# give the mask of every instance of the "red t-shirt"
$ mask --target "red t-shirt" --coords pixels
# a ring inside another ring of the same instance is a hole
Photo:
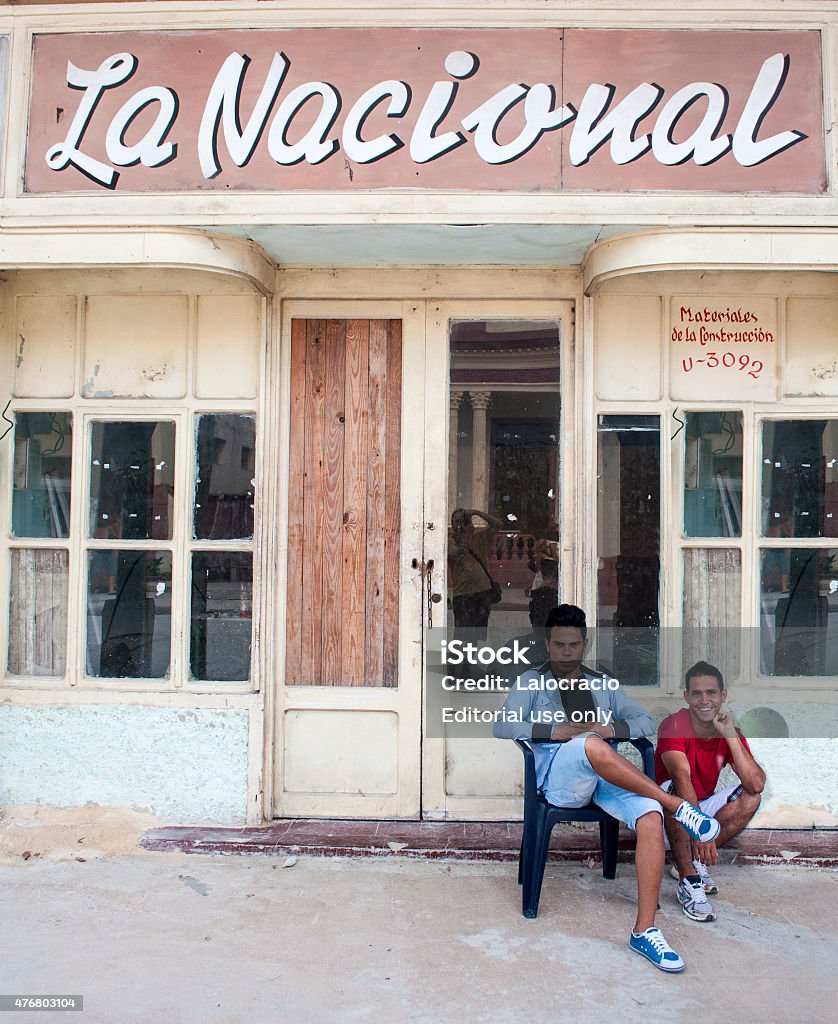
[[[690,768],[691,780],[699,800],[706,799],[715,792],[721,770],[726,764],[733,763],[727,740],[718,735],[708,739],[695,736],[688,709],[684,708],[666,718],[661,722],[658,732],[658,740],[655,752],[655,772],[658,785],[671,778],[661,756],[665,751],[681,751],[686,754]],[[735,730],[746,750],[750,750],[747,741],[739,729]]]

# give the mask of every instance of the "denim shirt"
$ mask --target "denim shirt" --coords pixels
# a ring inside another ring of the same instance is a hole
[[[549,662],[529,670],[517,678],[492,729],[496,738],[532,740],[538,787],[542,786],[551,760],[561,743],[548,740],[552,726],[566,721],[561,693]],[[621,688],[608,689],[603,686],[589,690],[595,707],[603,713],[611,712],[609,723],[615,727],[615,741],[654,735],[655,723],[651,716],[635,701],[626,695]],[[578,677],[601,682],[610,678],[606,675],[583,666],[579,668]]]

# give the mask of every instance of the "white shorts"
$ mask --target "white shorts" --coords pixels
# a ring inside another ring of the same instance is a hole
[[[699,808],[705,813],[711,816],[715,816],[716,812],[726,805],[735,791],[741,789],[741,783],[736,784],[721,790],[704,799],[699,802]],[[667,792],[671,792],[672,780],[670,779],[661,784],[662,789]]]

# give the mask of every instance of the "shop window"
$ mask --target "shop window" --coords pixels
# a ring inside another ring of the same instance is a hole
[[[65,674],[67,653],[67,612],[69,549],[63,545],[55,546],[54,541],[69,538],[72,470],[72,415],[67,411],[18,412],[14,419],[11,536],[29,540],[28,546],[12,548],[11,555],[8,655],[8,671],[14,675],[59,677]],[[50,546],[33,546],[32,541]]]
[[[657,685],[659,672],[660,508],[661,469],[660,464],[660,421],[658,416],[600,415],[598,422],[598,485],[597,490],[599,559],[597,601],[597,659],[601,665],[625,685]]]
[[[191,557],[189,673],[193,679],[221,681],[248,680],[251,672],[253,577],[253,552],[225,550],[194,550]],[[255,420],[252,415],[211,413],[200,415],[196,421],[195,444],[195,481],[192,530],[193,541],[252,541],[254,526],[255,464]]]
[[[251,553],[197,552],[192,555],[191,576],[191,598],[190,671],[193,678],[203,680],[247,680],[250,676],[252,617],[253,562]]]
[[[92,427],[91,452],[90,536],[96,538],[169,540],[172,536],[175,457],[175,424],[169,421],[143,422],[95,422]]]
[[[12,531],[14,537],[39,538],[65,538],[69,537],[72,446],[72,416],[66,412],[22,412],[15,415],[13,474]]]
[[[66,664],[67,637],[68,551],[61,549],[37,549],[21,548],[11,552],[11,577],[8,666],[10,673],[23,676],[64,676]]]
[[[10,534],[12,538],[7,667],[12,676],[66,678],[68,671],[68,632],[77,620],[84,674],[95,679],[171,680],[174,659],[172,617],[187,596],[188,649],[183,658],[194,681],[248,681],[251,677],[255,466],[256,436],[254,415],[233,413],[197,415],[194,439],[194,475],[188,486],[195,499],[188,512],[194,547],[181,563],[177,551],[177,514],[188,478],[175,459],[178,439],[175,419],[148,420],[96,419],[89,424],[87,458],[89,481],[87,509],[82,518],[84,537],[70,522],[73,438],[73,416],[67,411],[33,412],[17,412],[15,422]],[[84,582],[80,610],[70,585],[70,567],[76,550]],[[172,582],[188,575],[189,587]]]
[[[159,679],[168,676],[170,666],[171,648],[172,568],[170,551],[129,550],[128,549],[88,551],[87,619],[87,674],[94,677]]]
[[[560,495],[559,491],[560,435],[560,327],[556,321],[478,320],[450,322],[450,411],[448,496],[449,514],[448,549],[449,623],[458,629],[538,636],[549,613],[559,602],[560,560]]]
[[[215,413],[199,416],[197,421],[196,444],[196,469],[193,523],[193,538],[200,540],[252,539],[254,526],[255,459],[255,421],[253,416]]]
[[[762,468],[763,502],[762,535],[769,537],[838,537],[838,420],[807,419],[767,421],[763,424],[763,463]]]
[[[741,602],[742,576],[741,553],[738,548],[686,548],[683,552],[683,579],[684,583],[683,612],[683,664],[688,667],[701,659],[722,667],[725,676],[733,680],[739,676],[741,661]]]
[[[802,540],[838,537],[838,419],[767,420],[762,425],[762,537],[759,564],[760,625],[760,655],[762,672],[776,676],[838,676],[838,549]]]
[[[704,411],[685,413],[684,476],[684,536],[689,537],[740,537],[742,532],[742,413],[728,411]]]

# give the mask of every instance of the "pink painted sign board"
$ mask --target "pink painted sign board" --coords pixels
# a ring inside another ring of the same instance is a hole
[[[676,191],[820,193],[825,189],[820,33],[812,31],[451,30],[382,28],[153,32],[40,35],[35,36],[24,187],[27,193],[335,190]]]

